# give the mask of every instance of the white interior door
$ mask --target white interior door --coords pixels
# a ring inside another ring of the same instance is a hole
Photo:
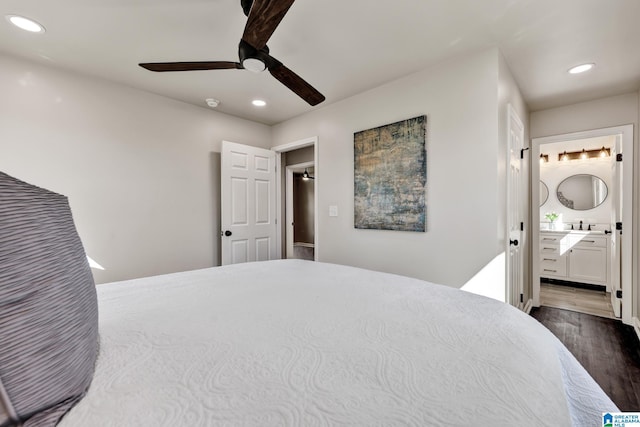
[[[513,108],[509,106],[508,144],[507,151],[509,166],[507,184],[507,221],[508,235],[506,263],[506,297],[505,301],[517,307],[523,308],[522,298],[524,291],[523,258],[523,231],[521,230],[523,222],[522,205],[522,164],[521,153],[524,146],[524,126]]]
[[[279,258],[276,249],[276,186],[275,153],[270,150],[229,142],[223,140],[221,158],[221,213],[222,265],[246,262],[261,261]]]

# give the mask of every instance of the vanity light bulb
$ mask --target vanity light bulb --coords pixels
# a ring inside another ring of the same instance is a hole
[[[602,157],[607,157],[607,153],[604,146],[603,146],[600,152],[599,156]]]
[[[568,161],[569,159],[569,157],[566,151],[564,151],[562,158],[563,161]]]
[[[583,160],[588,158],[588,156],[585,150],[586,149],[583,149],[581,154],[580,156],[581,160],[582,158]]]

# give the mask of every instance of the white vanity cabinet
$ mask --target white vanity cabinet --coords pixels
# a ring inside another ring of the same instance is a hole
[[[594,233],[576,232],[540,231],[540,276],[555,279],[606,286],[608,289],[608,276],[610,270],[608,266],[608,236]]]

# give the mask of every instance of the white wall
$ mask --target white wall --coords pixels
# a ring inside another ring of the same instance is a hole
[[[498,218],[504,214],[499,208],[497,159],[498,141],[498,51],[493,49],[449,61],[277,125],[273,127],[273,146],[315,136],[319,137],[318,180],[320,246],[318,254],[321,261],[347,264],[407,275],[453,286],[460,286],[505,248],[498,240]],[[353,133],[359,131],[417,116],[427,114],[427,233],[366,230],[354,230],[353,190],[354,172]],[[339,217],[328,217],[329,205],[338,205]]]
[[[640,97],[638,92],[625,94],[541,111],[532,112],[530,116],[531,137],[535,138],[616,126],[634,124],[634,207],[636,215],[633,224],[635,232],[633,249],[636,257],[639,249],[638,244],[640,233],[638,215],[640,211],[640,179],[640,148],[638,144],[638,124],[640,120]],[[640,295],[638,283],[638,265],[634,262],[633,281],[633,290],[635,294],[635,306],[632,314],[637,317],[640,305]]]
[[[530,116],[530,138],[536,138],[615,126],[629,124],[638,125],[638,92],[627,94],[544,110],[532,112]],[[635,141],[637,141],[637,126],[635,126]]]
[[[69,199],[78,230],[88,254],[105,267],[104,271],[93,270],[97,283],[217,265],[219,258],[219,152],[222,139],[266,147],[270,147],[271,131],[269,127],[111,83],[5,56],[0,57],[0,170],[23,180],[66,195]]]

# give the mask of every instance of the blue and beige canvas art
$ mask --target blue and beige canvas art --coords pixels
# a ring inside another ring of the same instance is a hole
[[[426,228],[425,202],[426,194],[426,151],[425,147],[426,129],[426,116],[421,116],[354,133],[355,188],[354,195],[354,228],[424,232]]]

